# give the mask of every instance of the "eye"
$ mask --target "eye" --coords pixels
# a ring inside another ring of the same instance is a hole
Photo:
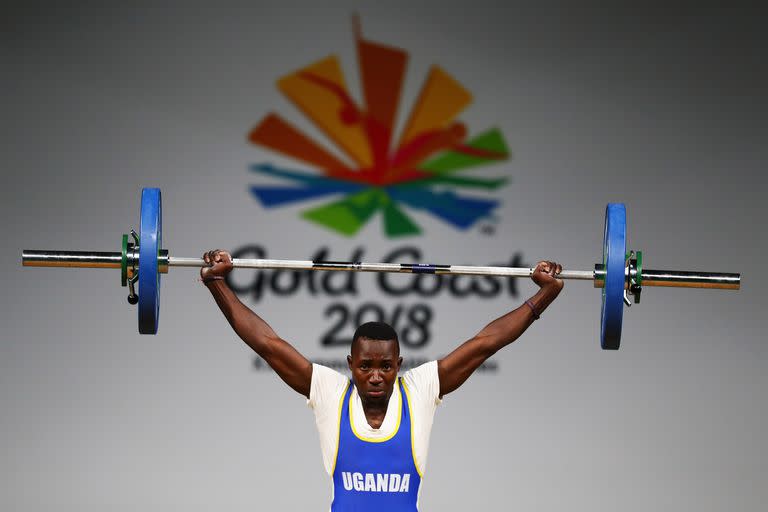
[[[384,363],[383,365],[383,369],[386,370],[390,370],[392,368],[390,363]]]

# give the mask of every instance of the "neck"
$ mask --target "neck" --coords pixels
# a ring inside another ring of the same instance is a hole
[[[382,413],[386,413],[390,397],[386,395],[386,397],[380,400],[368,400],[361,398],[362,405],[366,415],[371,414]]]
[[[382,425],[386,416],[387,408],[389,397],[387,397],[383,400],[369,401],[362,400],[362,404],[366,421],[372,428],[377,429],[381,428]]]

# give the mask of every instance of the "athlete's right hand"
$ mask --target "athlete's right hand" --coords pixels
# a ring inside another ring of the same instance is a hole
[[[232,258],[229,252],[217,249],[206,252],[203,256],[203,259],[207,266],[201,267],[200,275],[203,281],[218,278],[224,278],[233,268]]]

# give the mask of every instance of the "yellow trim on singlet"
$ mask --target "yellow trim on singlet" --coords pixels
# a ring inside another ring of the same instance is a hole
[[[411,428],[411,442],[412,454],[414,465],[420,477],[423,478],[423,473],[420,468],[417,459],[415,451],[414,430],[415,432],[413,416],[413,411],[410,405],[410,395],[405,381],[401,377],[403,387],[406,396],[408,411],[409,409]]]
[[[396,435],[399,430],[402,416],[402,405],[398,410],[397,424],[392,433],[388,437],[377,439],[363,437],[357,432],[353,418],[353,397],[354,393],[350,393],[349,404],[349,415],[351,428],[355,436],[360,440],[373,443],[377,443],[386,442]],[[404,399],[401,395],[401,401]]]
[[[351,382],[348,381],[340,397],[338,410],[339,426],[341,425],[341,418],[344,398],[348,388]],[[338,452],[340,441],[340,437],[341,429],[338,427],[337,432],[338,433],[335,454],[333,460],[333,467],[331,471],[331,478],[334,474],[338,456]]]

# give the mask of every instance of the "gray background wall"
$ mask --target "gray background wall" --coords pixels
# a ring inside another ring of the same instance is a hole
[[[160,333],[142,338],[115,272],[21,268],[19,255],[24,248],[117,250],[121,233],[137,226],[140,187],[157,185],[163,189],[164,243],[173,255],[194,256],[209,248],[261,243],[272,257],[303,259],[325,245],[341,260],[362,246],[369,262],[404,244],[419,246],[426,261],[477,264],[506,261],[518,251],[530,262],[551,257],[571,268],[590,268],[600,258],[604,203],[623,200],[628,207],[631,247],[645,251],[646,267],[743,272],[741,292],[647,289],[641,304],[626,312],[623,346],[617,353],[598,350],[600,294],[585,283],[568,283],[561,297],[520,341],[495,356],[499,371],[475,376],[438,410],[422,502],[424,510],[504,509],[549,511],[760,510],[768,497],[766,373],[768,354],[763,329],[764,181],[766,101],[765,40],[757,9],[583,5],[542,8],[487,3],[240,4],[217,6],[191,3],[114,5],[39,3],[4,7],[1,22],[0,212],[4,220],[0,339],[0,508],[7,510],[325,510],[329,496],[310,410],[271,373],[252,369],[252,352],[235,338],[191,269],[164,275]],[[487,176],[510,174],[495,234],[457,231],[424,214],[414,214],[427,233],[406,242],[387,240],[373,221],[354,239],[341,238],[298,219],[302,206],[265,211],[249,196],[248,185],[267,182],[246,171],[251,162],[297,165],[245,142],[246,133],[269,111],[277,111],[312,134],[318,133],[275,89],[276,78],[334,52],[340,56],[351,91],[358,92],[350,13],[360,12],[366,37],[407,49],[411,56],[402,106],[410,106],[430,65],[437,62],[472,91],[476,102],[461,116],[474,134],[494,124],[500,127],[516,157],[487,171]],[[428,301],[434,312],[431,344],[406,356],[438,357],[534,292],[532,283],[519,282],[521,296],[461,300],[442,294]],[[248,302],[309,357],[344,357],[344,348],[321,348],[318,335],[331,324],[322,311],[336,299],[302,294]],[[373,276],[358,276],[360,296],[341,300],[351,307],[371,299],[389,308],[425,300],[382,296]]]

